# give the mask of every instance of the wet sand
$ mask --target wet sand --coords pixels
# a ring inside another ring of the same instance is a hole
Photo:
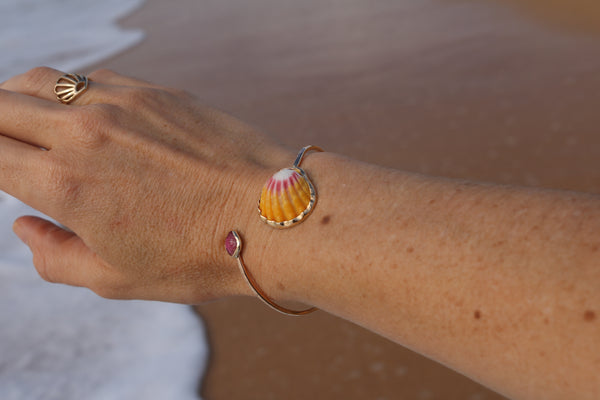
[[[558,0],[545,9],[540,2],[419,0],[339,0],[330,2],[279,0],[236,1],[150,0],[141,10],[122,22],[125,26],[145,28],[148,40],[127,53],[102,64],[124,73],[190,90],[206,101],[262,128],[275,139],[295,149],[310,143],[365,161],[421,173],[510,184],[578,190],[600,193],[600,36],[598,6],[584,0],[568,2],[568,9],[558,8]],[[305,318],[288,318],[275,314],[253,299],[229,299],[197,307],[207,324],[212,352],[210,367],[201,387],[206,399],[498,399],[502,397],[436,363],[353,325],[321,312]]]

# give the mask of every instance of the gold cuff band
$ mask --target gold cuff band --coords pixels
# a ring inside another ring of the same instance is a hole
[[[241,256],[242,242],[239,234],[235,231],[230,231],[225,242],[227,251],[232,248],[236,249],[230,255],[236,259],[240,270],[246,281],[254,292],[266,305],[279,312],[287,315],[298,316],[307,314],[316,311],[318,308],[313,307],[303,310],[292,310],[279,305],[261,290],[259,286],[251,274],[246,267]]]
[[[263,188],[258,205],[258,209],[261,220],[276,228],[287,228],[295,225],[305,220],[315,207],[317,199],[316,191],[306,172],[299,167],[306,152],[311,151],[324,151],[316,146],[305,146],[299,153],[292,167],[282,169],[272,176]],[[261,300],[270,307],[283,314],[296,316],[303,315],[316,311],[315,307],[302,310],[291,310],[279,305],[263,292],[246,267],[241,256],[242,246],[242,241],[238,232],[231,230],[225,240],[225,247],[228,254],[237,260],[239,268],[247,283]]]

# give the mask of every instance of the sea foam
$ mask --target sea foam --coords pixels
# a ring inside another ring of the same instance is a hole
[[[190,308],[182,305],[136,301],[111,301],[100,298],[89,290],[44,282],[35,271],[28,248],[11,232],[12,223],[19,215],[42,215],[9,195],[0,192],[0,399],[5,400],[63,400],[196,399],[199,380],[205,368],[208,352],[203,325]],[[116,25],[116,20],[142,4],[141,0],[0,0],[0,81],[39,65],[51,66],[64,71],[74,72],[117,53],[143,40],[143,32],[138,30],[123,30]]]
[[[140,42],[145,37],[141,30],[122,29],[117,25],[116,21],[139,7],[144,0],[1,0],[0,5],[0,77],[0,82],[36,66],[45,65],[64,71],[72,72],[116,54]]]
[[[201,320],[186,306],[154,302],[134,301],[114,301],[103,299],[86,289],[47,283],[38,276],[32,264],[30,250],[12,233],[11,224],[18,215],[42,215],[7,194],[0,192],[0,398],[4,400],[62,400],[89,399],[93,400],[146,399],[150,400],[169,399],[189,400],[197,399],[197,387],[208,356],[208,350]]]

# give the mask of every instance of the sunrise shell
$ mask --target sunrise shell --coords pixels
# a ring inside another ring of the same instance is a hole
[[[298,168],[286,168],[279,171],[272,176],[263,187],[258,207],[260,214],[262,220],[273,226],[280,227],[287,227],[299,222],[307,215],[311,212],[316,201],[316,193],[312,184],[302,169]]]

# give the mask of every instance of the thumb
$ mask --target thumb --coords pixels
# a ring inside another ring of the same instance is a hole
[[[17,219],[13,225],[13,230],[17,235],[30,249],[33,255],[33,263],[40,276],[47,281],[55,283],[62,283],[75,286],[83,286],[93,288],[101,281],[107,270],[106,265],[96,254],[92,252],[76,234],[66,230],[44,219],[32,216],[25,216]]]

